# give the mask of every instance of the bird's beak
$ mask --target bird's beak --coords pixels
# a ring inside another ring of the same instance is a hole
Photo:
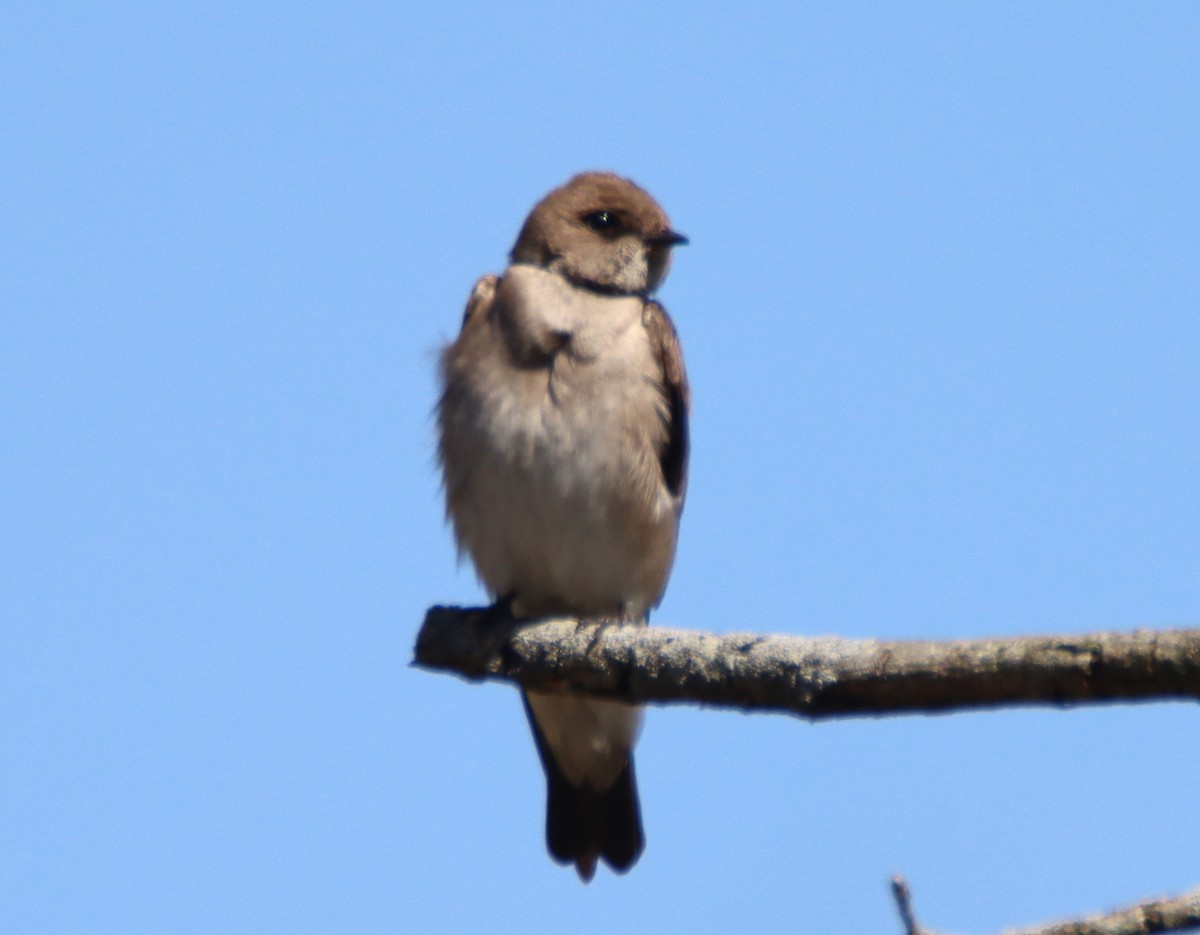
[[[646,238],[646,242],[651,245],[658,245],[670,247],[686,245],[690,242],[688,237],[673,230],[669,229],[662,233]]]

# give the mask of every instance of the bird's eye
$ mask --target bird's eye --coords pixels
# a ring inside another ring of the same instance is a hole
[[[609,231],[619,226],[619,221],[617,215],[608,211],[596,211],[583,216],[582,219],[585,224],[594,231],[601,232]]]

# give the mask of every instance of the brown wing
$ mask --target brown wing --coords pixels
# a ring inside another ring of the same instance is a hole
[[[667,405],[665,413],[667,437],[659,456],[664,478],[671,493],[682,503],[686,488],[689,451],[689,423],[690,393],[679,338],[671,320],[663,306],[651,299],[646,304],[643,315],[643,322],[649,335],[652,349],[659,364],[662,375],[662,386]]]
[[[442,470],[448,517],[454,519],[455,504],[468,482],[474,462],[470,448],[478,418],[478,405],[471,392],[472,383],[467,376],[478,353],[479,337],[486,324],[492,308],[499,280],[496,275],[485,275],[477,281],[467,302],[458,338],[444,347],[440,357],[440,370],[442,391],[437,407],[438,436],[438,455]],[[463,547],[459,538],[460,556]]]
[[[481,277],[475,284],[464,311],[459,336],[443,348],[440,358],[440,371],[443,392],[438,405],[438,414],[441,433],[441,451],[444,464],[447,456],[447,429],[449,423],[464,416],[465,399],[463,374],[470,371],[473,345],[477,345],[479,332],[485,325],[492,309],[500,278],[491,274]]]
[[[501,278],[496,275],[488,274],[481,277],[476,283],[468,300],[462,319],[462,329],[466,330],[470,322],[477,318],[481,319],[486,318],[491,306]]]

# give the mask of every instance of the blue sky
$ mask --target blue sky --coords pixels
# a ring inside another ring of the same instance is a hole
[[[747,930],[898,932],[887,875],[907,874],[926,925],[972,934],[1098,909],[1200,883],[1196,707],[1174,704],[830,722],[673,707],[651,710],[637,758],[649,847],[633,873],[584,886],[543,852],[543,779],[515,692],[410,669],[411,643],[427,605],[483,599],[469,567],[456,567],[432,458],[435,350],[453,334],[474,278],[500,269],[526,211],[541,194],[583,168],[613,168],[648,187],[690,238],[661,294],[682,332],[695,394],[692,480],[675,573],[657,622],[710,630],[942,638],[1197,625],[1200,614],[1200,6],[1182,3],[808,4],[783,10],[615,2],[603,5],[199,4],[9,4],[0,15],[0,742],[0,912],[9,932],[721,932]]]

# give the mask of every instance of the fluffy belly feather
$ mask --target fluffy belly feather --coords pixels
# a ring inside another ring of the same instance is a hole
[[[640,378],[615,388],[609,373],[604,394],[588,393],[574,380],[582,366],[562,366],[552,378],[536,371],[528,375],[524,392],[509,395],[481,420],[490,430],[475,437],[472,464],[453,515],[460,541],[471,555],[482,580],[496,596],[516,591],[521,613],[630,614],[639,617],[660,600],[675,550],[676,508],[664,486],[651,438],[637,438],[627,426],[657,424],[658,391]],[[587,404],[587,399],[604,399],[604,405]],[[631,419],[630,408],[644,410]]]

